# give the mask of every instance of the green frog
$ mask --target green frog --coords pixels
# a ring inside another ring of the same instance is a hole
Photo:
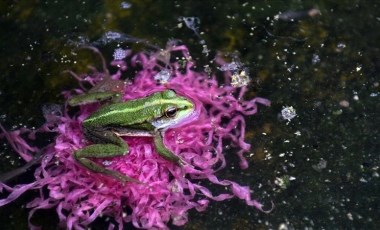
[[[105,174],[113,177],[123,182],[139,182],[139,181],[113,170],[108,169],[90,159],[93,158],[104,158],[127,155],[129,151],[129,146],[122,138],[122,136],[149,136],[153,137],[154,144],[158,153],[164,158],[179,165],[183,164],[182,160],[164,145],[163,138],[165,130],[171,127],[180,125],[182,121],[193,113],[194,109],[194,105],[191,101],[184,97],[177,95],[175,91],[169,89],[163,91],[154,93],[145,97],[122,102],[118,101],[120,97],[120,93],[114,92],[93,92],[73,97],[68,102],[70,106],[75,106],[100,101],[110,100],[110,103],[101,107],[84,120],[82,125],[86,139],[94,144],[85,147],[74,152],[74,158],[83,166],[95,172]]]

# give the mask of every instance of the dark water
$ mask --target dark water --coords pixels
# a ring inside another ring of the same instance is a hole
[[[80,1],[76,3],[64,1],[0,1],[0,110],[1,122],[9,129],[23,125],[38,126],[43,122],[41,108],[43,104],[51,102],[62,103],[61,91],[75,86],[75,81],[61,72],[68,69],[84,73],[87,64],[99,64],[99,60],[89,53],[75,51],[74,46],[80,41],[97,45],[109,61],[117,42],[103,44],[98,40],[106,32],[115,31],[146,40],[163,48],[169,39],[179,39],[190,48],[193,57],[201,65],[207,65],[218,50],[232,57],[238,55],[241,62],[249,69],[251,78],[250,96],[260,95],[273,101],[271,108],[261,108],[259,114],[249,119],[247,138],[252,142],[254,156],[249,158],[250,168],[241,172],[233,153],[226,169],[217,176],[252,186],[253,195],[269,207],[272,200],[275,204],[275,210],[269,214],[264,214],[246,205],[238,199],[225,202],[213,202],[204,213],[190,212],[190,222],[180,229],[375,229],[379,224],[380,184],[379,180],[380,154],[379,134],[380,62],[379,58],[380,24],[380,7],[376,2],[356,1],[259,1],[255,3],[240,1],[219,1],[213,4],[202,1],[127,1],[130,6],[122,8],[122,1]],[[32,192],[10,205],[0,208],[1,229],[27,229],[27,210],[21,207],[34,196]],[[4,145],[1,150],[1,171],[5,172],[24,163],[13,156],[10,148]],[[57,219],[53,211],[37,213],[33,221],[47,229],[57,229]],[[184,23],[179,27],[181,17],[197,17],[200,21],[195,31],[186,27]],[[292,106],[298,115],[288,122],[280,118],[284,106]],[[204,54],[199,40],[204,40],[210,52],[208,57]],[[320,10],[320,15],[307,16],[308,9]],[[30,181],[30,177],[26,174],[13,183]],[[103,229],[101,219],[91,229]],[[144,49],[143,45],[130,44],[137,49]],[[275,17],[280,12],[288,13],[279,18]]]

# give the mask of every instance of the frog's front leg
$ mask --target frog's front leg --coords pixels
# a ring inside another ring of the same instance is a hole
[[[158,131],[157,131],[153,133],[154,142],[155,146],[158,153],[167,160],[174,162],[178,165],[180,166],[184,165],[184,161],[178,156],[173,153],[168,149],[165,146],[163,142],[163,133]]]
[[[105,130],[99,130],[85,129],[85,134],[87,138],[95,143],[103,143],[101,144],[93,144],[76,151],[74,154],[75,159],[81,164],[85,167],[95,172],[104,174],[109,175],[123,182],[127,181],[141,183],[137,180],[132,178],[115,171],[107,169],[88,158],[103,158],[119,156],[126,155],[128,152],[128,145],[124,141],[124,140],[111,131]]]

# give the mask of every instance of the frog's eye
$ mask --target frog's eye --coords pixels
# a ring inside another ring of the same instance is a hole
[[[165,112],[165,116],[169,118],[175,117],[177,112],[177,108],[175,107],[170,107],[166,109]]]

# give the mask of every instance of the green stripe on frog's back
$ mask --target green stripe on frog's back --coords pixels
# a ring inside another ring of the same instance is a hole
[[[156,93],[148,97],[142,98],[137,99],[124,102],[107,105],[101,108],[92,114],[84,121],[83,125],[86,126],[94,126],[92,127],[101,126],[99,127],[117,125],[121,126],[128,125],[143,123],[154,119],[161,116],[162,112],[161,111],[162,102],[160,93]]]

